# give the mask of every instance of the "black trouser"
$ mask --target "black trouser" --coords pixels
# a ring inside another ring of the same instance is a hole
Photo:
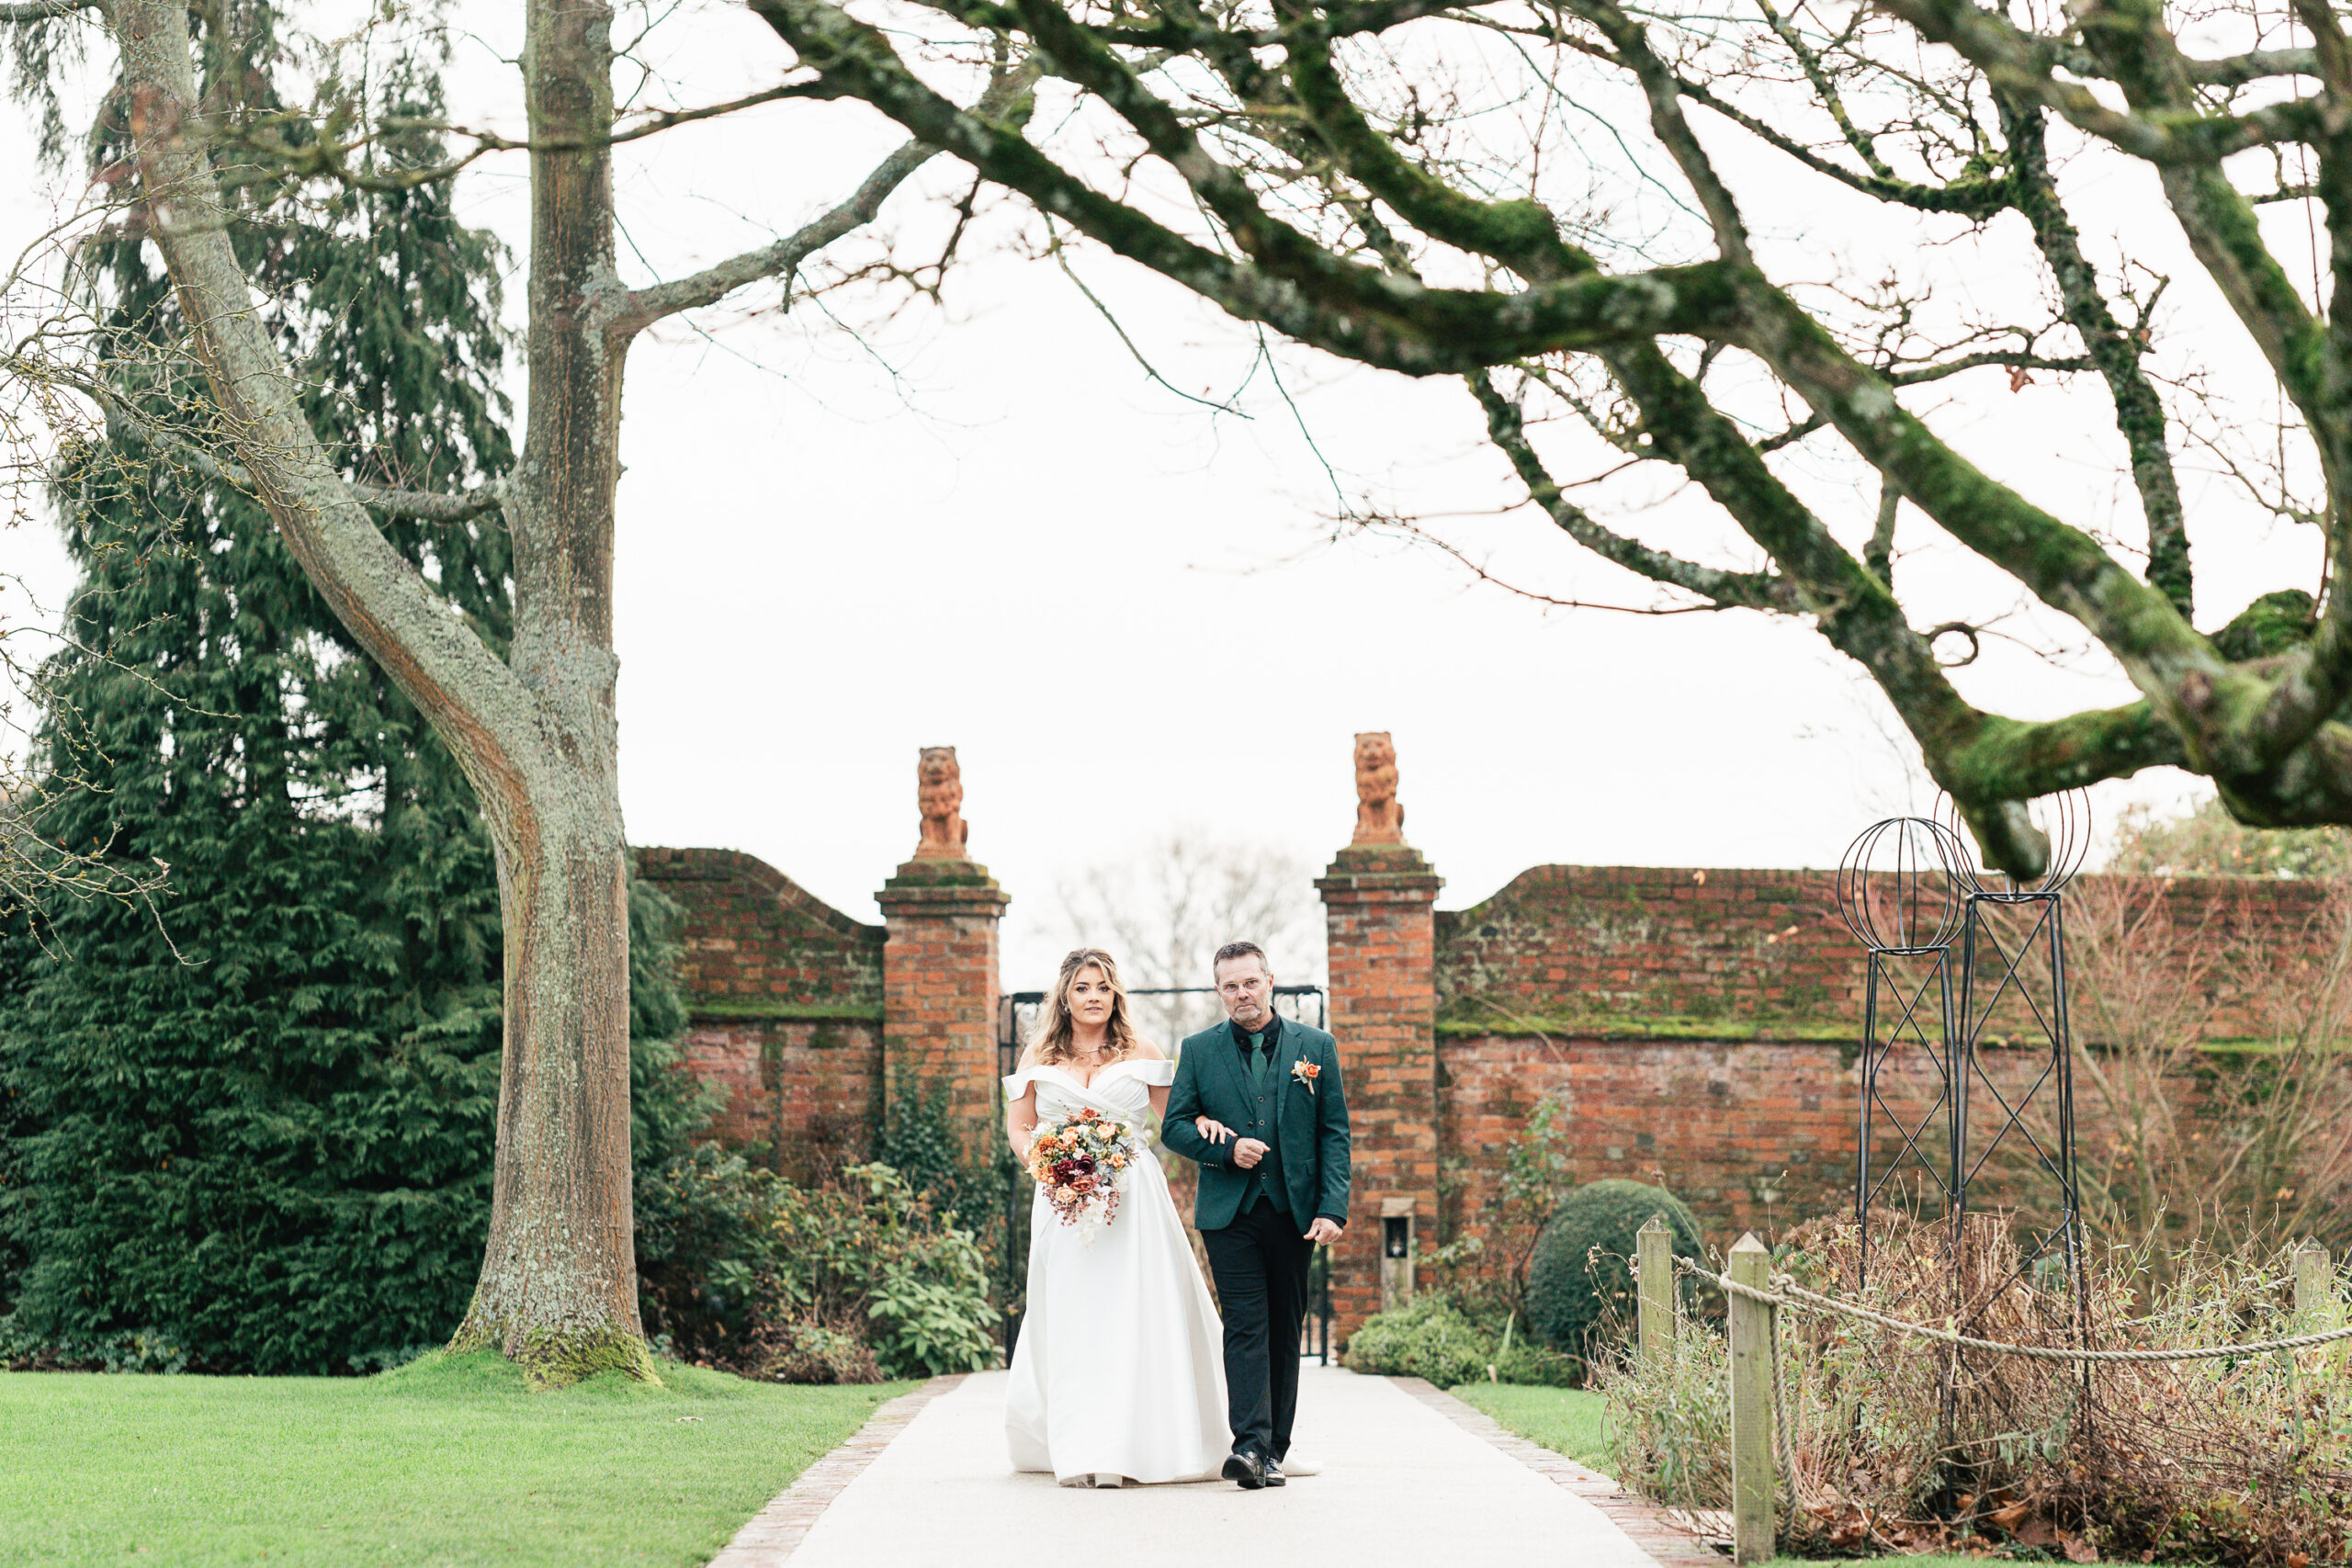
[[[1312,1245],[1302,1235],[1303,1227],[1262,1196],[1251,1210],[1224,1228],[1200,1233],[1216,1285],[1224,1328],[1224,1354],[1234,1452],[1252,1449],[1278,1461],[1287,1455],[1291,1440],[1300,1365],[1299,1337],[1307,1301]]]

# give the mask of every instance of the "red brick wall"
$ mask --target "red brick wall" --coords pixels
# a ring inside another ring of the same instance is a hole
[[[698,1011],[754,1013],[762,1004],[877,1020],[881,1004],[884,928],[864,924],[833,908],[778,871],[750,854],[724,850],[648,848],[637,850],[639,876],[657,885],[684,909],[679,976]]]
[[[1545,865],[1532,868],[1476,907],[1436,915],[1439,1019],[1449,1027],[1606,1035],[1679,1034],[1700,1039],[1842,1038],[1855,1032],[1862,1012],[1863,951],[1837,915],[1832,874],[1823,872]],[[2287,946],[2303,946],[2328,892],[2318,883],[2182,877],[2165,885],[2171,918],[2185,936],[2216,922],[2266,932]],[[2226,1005],[2212,1026],[2217,1036],[2248,1032],[2248,1018]],[[2107,879],[2085,876],[2067,896],[2072,919]]]
[[[797,1180],[811,1180],[842,1165],[865,1159],[871,1151],[882,1082],[880,1030],[871,1023],[779,1020],[696,1023],[684,1042],[684,1063],[699,1079],[724,1091],[725,1102],[706,1134],[734,1146],[764,1146],[778,1168]]]
[[[657,884],[684,908],[679,976],[688,997],[691,1027],[683,1045],[688,1069],[726,1094],[709,1132],[724,1143],[762,1147],[783,1168],[802,1179],[831,1165],[868,1156],[881,1092],[885,929],[852,920],[755,857],[735,852],[649,848],[637,851],[639,875]]]
[[[1445,1240],[1486,1233],[1485,1201],[1504,1171],[1506,1153],[1539,1099],[1551,1094],[1563,1103],[1575,1181],[1625,1178],[1666,1186],[1691,1207],[1711,1243],[1725,1247],[1744,1229],[1766,1231],[1826,1214],[1851,1213],[1860,1084],[1857,1052],[1829,1042],[1735,1043],[1475,1034],[1444,1036],[1438,1044],[1443,1113]],[[1879,1089],[1886,1108],[1915,1128],[1928,1122],[1939,1081],[1917,1060],[1883,1068]],[[2000,1206],[2034,1202],[2055,1188],[1997,1156],[1972,1191]],[[2046,1052],[1987,1050],[1980,1057],[1992,1082],[2015,1102],[2049,1061]],[[2027,1124],[2054,1148],[2052,1090],[2046,1088],[2031,1103]],[[1883,1116],[1873,1137],[1873,1165],[1883,1171],[1901,1150]],[[1979,1089],[1970,1115],[1976,1144],[1989,1142],[1991,1100]],[[2078,1091],[2076,1108],[2087,1129],[2098,1112],[2091,1097]],[[1939,1150],[1943,1124],[1932,1122],[1928,1147]]]
[[[1385,1201],[1410,1203],[1424,1249],[1482,1229],[1482,1202],[1530,1109],[1547,1091],[1564,1097],[1579,1179],[1615,1175],[1666,1181],[1715,1235],[1841,1210],[1850,1202],[1863,955],[1836,915],[1826,873],[1536,866],[1472,909],[1431,913],[1439,879],[1417,853],[1398,846],[1351,846],[1317,885],[1327,903],[1332,1018],[1347,1075],[1358,1150],[1354,1203],[1334,1286],[1343,1328],[1378,1305],[1380,1216]],[[993,1137],[998,919],[1006,897],[982,868],[960,862],[910,863],[883,891],[888,928],[853,921],[752,856],[715,850],[640,850],[639,869],[685,907],[682,974],[691,998],[690,1067],[728,1094],[716,1134],[768,1149],[796,1175],[867,1152],[888,1076],[946,1085],[969,1136]],[[2165,888],[2181,938],[2253,932],[2290,960],[2311,947],[2329,890],[2316,884],[2182,878]],[[2044,1058],[2023,1048],[1987,1055],[1996,1080],[2013,1091]],[[1918,1075],[1887,1079],[1886,1098],[1915,1121],[1926,1104]],[[2249,1011],[2225,994],[2212,1033],[2248,1033]],[[2087,877],[2070,899],[2070,919],[2086,916],[2102,886]],[[2014,1006],[1995,1019],[1996,1034],[2022,1021]]]
[[[1438,1056],[1444,1183],[1442,1240],[1482,1231],[1484,1202],[1531,1108],[1546,1092],[1563,1097],[1578,1180],[1614,1176],[1663,1182],[1689,1202],[1715,1238],[1850,1208],[1860,1088],[1856,1065],[1863,1009],[1864,952],[1836,915],[1832,878],[1824,873],[1546,866],[1531,869],[1478,907],[1437,914]],[[2280,964],[2302,961],[2328,938],[2327,886],[2311,883],[2184,877],[2161,886],[2173,952],[2195,943],[2249,942]],[[1984,1061],[1995,1083],[2014,1099],[2049,1060],[2029,1011],[2013,991],[1990,1014]],[[2097,1015],[2082,1003],[2086,926],[2125,886],[2086,876],[2066,894],[2078,1043],[2097,1044]],[[2255,998],[2222,986],[2207,1034],[2229,1039],[2263,1032]],[[1882,1081],[1890,1108],[1916,1123],[1926,1115],[1933,1082],[1917,1064]],[[1997,1159],[1984,1179],[1991,1202],[2031,1201],[2038,1195],[2010,1162]],[[2018,950],[2041,909],[2011,907],[1991,916],[2002,942]],[[2075,1109],[2086,1134],[2095,1134],[2099,1108],[2079,1090]],[[1972,1118],[1981,1145],[1994,1104],[1979,1089]],[[1883,1169],[1895,1145],[1882,1115],[1872,1159]],[[2037,997],[2047,998],[2046,972],[2033,975]]]
[[[996,1035],[999,995],[998,928],[1007,897],[982,866],[963,860],[913,860],[900,866],[877,896],[888,923],[883,976],[886,1093],[893,1100],[933,1092],[944,1086],[966,1159],[978,1161],[996,1135],[998,1087]]]
[[[1838,1016],[1854,998],[1859,976],[1853,940],[1835,915],[1830,877],[1818,873],[1546,865],[1532,868],[1478,906],[1437,915],[1438,975],[1442,1018],[1457,1023],[1616,1025],[1651,1030],[1665,1024],[1821,1022]]]
[[[1439,1148],[1432,903],[1441,885],[1419,852],[1400,845],[1354,845],[1341,851],[1317,886],[1327,907],[1329,1014],[1339,1046],[1354,1147],[1354,1183],[1348,1227],[1333,1251],[1331,1279],[1336,1333],[1341,1336],[1380,1306],[1384,1205],[1408,1202],[1424,1245],[1433,1244],[1438,1219]]]

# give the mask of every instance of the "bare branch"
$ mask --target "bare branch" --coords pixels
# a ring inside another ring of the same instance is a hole
[[[1270,217],[1231,173],[1213,161],[1163,104],[1156,113],[1136,100],[1149,94],[1125,88],[1124,66],[1102,73],[1136,117],[1154,126],[1171,157],[1184,160],[1198,191],[1216,190],[1247,262],[1238,262],[1088,186],[1017,134],[953,106],[910,71],[888,39],[827,0],[752,0],[753,7],[825,78],[880,108],[922,141],[939,146],[1110,248],[1204,294],[1230,313],[1363,362],[1414,375],[1460,374],[1558,348],[1585,348],[1677,333],[1718,334],[1733,304],[1721,266],[1703,263],[1619,276],[1584,274],[1514,294],[1430,287],[1419,279],[1334,257],[1300,231]],[[1066,47],[1095,49],[1091,39],[1063,38]]]
[[[886,199],[939,150],[918,141],[908,141],[885,158],[867,176],[850,198],[776,243],[741,254],[689,276],[631,291],[619,301],[615,311],[616,330],[635,333],[666,316],[712,304],[737,289],[765,277],[791,274],[810,255],[874,220]]]
[[[1876,517],[1871,536],[1863,553],[1864,565],[1891,591],[1894,535],[1902,494],[1895,485],[1883,481]]]
[[[2253,51],[2241,55],[2212,59],[2184,58],[2183,62],[2188,79],[2200,85],[2236,86],[2275,75],[2318,75],[2315,53],[2307,48]]]
[[[1550,608],[1585,610],[1647,616],[1667,616],[1719,612],[1747,606],[1720,602],[1648,606],[1633,606],[1560,597],[1529,588],[1494,573],[1458,547],[1410,519],[1390,514],[1370,514],[1351,521],[1361,530],[1398,534],[1432,547],[1457,562],[1481,582]]]
[[[369,519],[300,412],[298,391],[255,309],[249,285],[231,245],[230,228],[211,171],[195,141],[184,132],[197,98],[186,16],[180,6],[155,0],[114,0],[114,33],[120,43],[140,175],[153,234],[165,255],[237,460],[305,572],[355,637],[435,723],[481,795],[513,796],[517,760],[506,750],[518,737],[536,737],[531,697],[504,662],[448,611],[447,604]]]
[[[1964,0],[1881,0],[1885,9],[1909,22],[1929,39],[1951,46],[1976,65],[1996,86],[2053,110],[2080,130],[2158,165],[2215,164],[2238,151],[2279,141],[2308,140],[2322,126],[2317,106],[2308,99],[2296,99],[2264,107],[2244,115],[2206,115],[2187,109],[2146,115],[2110,108],[2084,85],[2054,77],[2051,47],[1996,14]]]
[[[40,371],[48,379],[84,394],[99,406],[109,438],[165,453],[204,479],[226,484],[249,495],[258,494],[254,479],[242,464],[218,457],[194,440],[141,417],[99,378],[69,377],[50,366]],[[401,490],[356,480],[345,480],[345,487],[363,506],[383,516],[436,522],[461,522],[501,510],[504,502],[506,486],[493,482],[457,495]],[[0,359],[0,368],[22,369],[12,361]]]
[[[1532,500],[1566,534],[1603,558],[1657,582],[1698,595],[1716,605],[1798,614],[1805,608],[1792,583],[1764,574],[1730,571],[1696,563],[1653,548],[1608,529],[1567,499],[1526,437],[1522,412],[1483,373],[1464,378],[1485,412],[1490,438],[1510,461]]]

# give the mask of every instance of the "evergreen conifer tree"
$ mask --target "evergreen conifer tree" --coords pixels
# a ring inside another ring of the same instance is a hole
[[[499,1087],[501,932],[494,861],[469,788],[436,737],[319,599],[257,502],[153,446],[113,443],[66,453],[55,488],[63,527],[83,577],[68,606],[69,646],[48,667],[37,760],[96,785],[61,794],[37,825],[46,840],[169,870],[167,893],[153,906],[57,899],[0,942],[0,1351],[71,1362],[327,1373],[381,1364],[447,1338],[463,1316],[485,1242]],[[500,392],[499,246],[456,219],[445,186],[352,193],[304,206],[254,185],[235,231],[247,268],[269,288],[272,330],[306,371],[307,413],[354,477],[401,487],[458,491],[500,476],[512,463]],[[88,270],[117,342],[115,386],[162,428],[198,405],[155,371],[183,332],[171,290],[131,222],[93,247]],[[660,1043],[683,1028],[659,894],[632,894],[636,1153],[642,1163],[676,1153],[698,1116],[698,1100]],[[386,532],[494,649],[508,628],[507,543],[494,514],[461,523],[389,522]],[[228,6],[203,23],[213,86],[224,98],[266,107],[275,48],[268,11]],[[410,54],[384,80],[391,111],[437,118],[439,90],[429,56]],[[94,162],[103,169],[127,136],[117,106],[93,136]]]

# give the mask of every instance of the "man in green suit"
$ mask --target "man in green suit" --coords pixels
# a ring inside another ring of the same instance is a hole
[[[1214,973],[1228,1021],[1182,1041],[1162,1123],[1162,1143],[1202,1166],[1194,1215],[1218,1290],[1233,1450],[1222,1472],[1247,1489],[1283,1485],[1296,1403],[1301,1334],[1313,1246],[1337,1240],[1345,1226],[1351,1172],[1350,1128],[1334,1037],[1276,1015],[1270,966],[1257,943],[1235,941],[1216,952]]]

